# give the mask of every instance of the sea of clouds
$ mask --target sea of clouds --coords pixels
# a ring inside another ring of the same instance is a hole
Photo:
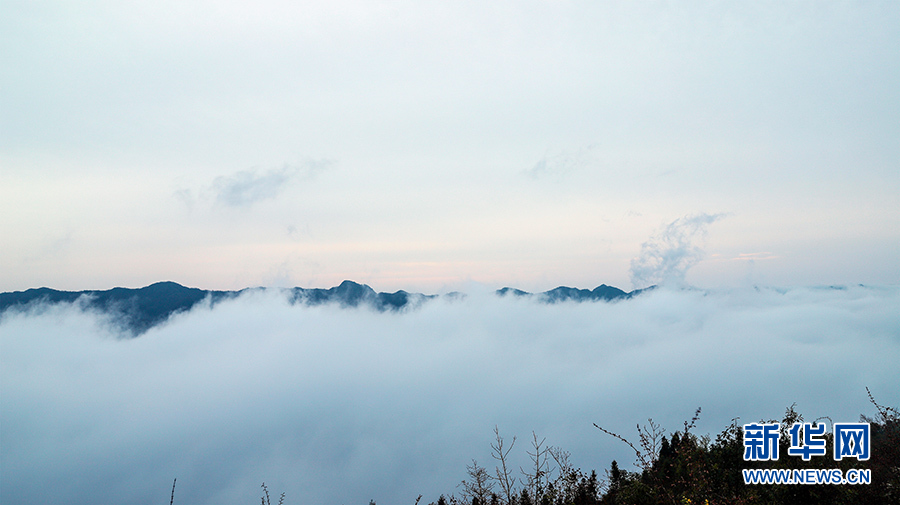
[[[690,289],[665,287],[619,302],[542,304],[532,298],[500,297],[474,284],[463,298],[439,298],[399,312],[380,312],[364,307],[290,305],[278,290],[256,291],[211,307],[199,305],[136,338],[123,338],[104,314],[86,313],[70,303],[5,314],[0,322],[0,450],[2,503],[164,503],[176,476],[175,504],[255,503],[265,480],[276,498],[285,491],[287,504],[413,504],[420,493],[424,504],[455,491],[472,459],[492,469],[491,446],[495,425],[509,443],[515,435],[514,468],[527,465],[532,433],[569,452],[574,465],[603,475],[613,459],[633,470],[634,454],[626,445],[594,428],[593,422],[636,441],[635,426],[651,417],[670,432],[681,428],[699,406],[703,410],[695,432],[715,435],[737,418],[739,423],[780,418],[791,403],[810,420],[826,415],[838,423],[877,413],[864,390],[868,386],[879,403],[900,406],[900,287]]]

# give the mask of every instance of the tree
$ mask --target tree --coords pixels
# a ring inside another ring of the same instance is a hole
[[[515,496],[514,491],[515,480],[512,476],[512,472],[508,465],[508,455],[515,443],[516,437],[514,436],[509,447],[504,450],[504,441],[499,433],[499,429],[496,425],[494,431],[496,439],[496,444],[491,444],[493,452],[492,457],[499,461],[500,466],[495,468],[496,474],[495,478],[499,484],[506,497],[506,505],[514,505]]]
[[[477,461],[473,459],[471,467],[467,465],[467,473],[471,481],[464,480],[459,484],[463,487],[462,494],[464,500],[469,500],[475,505],[476,499],[479,505],[487,505],[488,501],[492,494],[494,485],[491,476],[485,468],[478,465]]]
[[[534,452],[526,452],[531,458],[533,465],[533,469],[530,473],[521,468],[519,469],[527,479],[523,483],[530,492],[532,498],[537,501],[540,502],[544,494],[545,483],[548,479],[551,472],[548,459],[549,448],[544,447],[545,439],[538,441],[537,435],[533,432],[533,446]]]

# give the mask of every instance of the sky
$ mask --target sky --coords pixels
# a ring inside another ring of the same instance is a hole
[[[71,290],[140,287],[163,279],[208,289],[278,286],[331,287],[348,278],[383,291],[449,292],[470,282],[540,291],[563,285],[591,288],[604,282],[628,290],[640,286],[644,247],[674,224],[715,215],[692,235],[693,265],[681,282],[707,287],[900,284],[900,93],[900,6],[895,2],[490,2],[435,2],[7,1],[0,10],[0,292],[44,286]]]

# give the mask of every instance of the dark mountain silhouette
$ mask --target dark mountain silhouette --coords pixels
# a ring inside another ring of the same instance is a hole
[[[44,287],[22,291],[0,293],[0,318],[9,310],[26,311],[43,309],[50,305],[62,303],[74,303],[83,309],[101,312],[110,316],[112,323],[136,337],[154,326],[164,322],[172,315],[189,310],[198,303],[208,300],[211,306],[249,290],[265,288],[248,288],[236,291],[217,291],[186,287],[174,282],[167,281],[155,283],[139,289],[117,288],[106,290],[62,291]],[[381,311],[401,309],[408,306],[415,306],[438,296],[411,293],[401,290],[393,293],[375,292],[370,286],[346,280],[338,286],[327,289],[297,287],[287,290],[291,303],[310,305],[336,303],[348,308],[366,305]],[[579,289],[562,286],[537,295],[509,287],[495,291],[499,296],[537,296],[538,300],[547,303],[597,301],[611,301],[630,298],[641,291],[625,292],[612,286],[602,285],[593,290]],[[464,296],[459,293],[452,293],[443,296],[453,298]]]
[[[370,305],[379,310],[399,309],[414,301],[419,302],[436,297],[436,295],[413,294],[402,290],[392,293],[376,292],[367,285],[345,280],[339,286],[328,289],[315,288],[309,289],[296,287],[290,290],[292,294],[292,302],[303,302],[309,305],[315,305],[332,302],[337,302],[344,306],[355,307],[362,303]]]
[[[118,325],[138,335],[155,325],[165,321],[172,314],[188,310],[208,296],[213,303],[236,295],[241,292],[211,291],[185,287],[174,282],[159,282],[139,289],[115,288],[108,290],[62,291],[46,288],[30,289],[25,291],[0,293],[0,315],[10,308],[27,310],[31,308],[38,308],[44,304],[70,303],[77,302],[83,309],[100,311],[112,315]]]
[[[528,292],[513,288],[505,287],[496,291],[496,295],[505,296],[509,295],[516,296],[537,296],[539,300],[548,303],[554,303],[570,301],[582,302],[587,301],[612,301],[622,299],[628,299],[644,291],[654,289],[656,286],[635,290],[631,292],[626,292],[618,288],[603,284],[592,290],[583,289],[561,286],[553,289],[536,295]]]

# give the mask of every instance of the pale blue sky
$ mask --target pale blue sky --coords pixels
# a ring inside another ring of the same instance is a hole
[[[98,289],[168,280],[206,288],[237,288],[255,285],[331,286],[348,277],[382,290],[448,291],[473,282],[541,291],[562,284],[592,287],[604,282],[630,290],[632,260],[673,221],[705,214],[722,216],[688,240],[703,252],[684,279],[693,285],[900,284],[900,5],[896,2],[574,2],[556,1],[502,2],[82,2],[7,0],[0,7],[0,292],[47,285],[63,289]]]

